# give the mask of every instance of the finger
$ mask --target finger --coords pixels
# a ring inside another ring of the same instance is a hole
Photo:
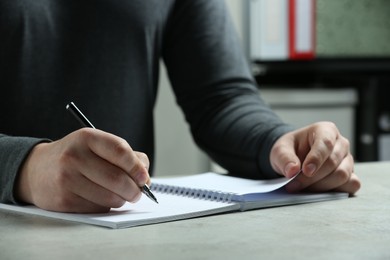
[[[76,193],[79,192],[85,193],[91,190],[91,182],[83,180],[80,174],[72,172],[65,172],[62,174],[55,177],[56,181],[58,185],[55,185],[56,191],[52,194],[50,198],[45,200],[40,200],[39,207],[50,211],[69,212],[81,213],[88,212],[105,212],[110,211],[111,205],[105,205],[103,198],[103,203],[99,202],[99,192],[105,192],[100,190],[97,194],[97,196],[81,196]]]
[[[333,171],[329,174],[326,174],[323,178],[318,181],[316,181],[312,184],[308,185],[302,185],[308,187],[302,187],[309,191],[316,192],[321,192],[335,189],[347,183],[350,179],[352,174],[352,170],[349,166],[350,164],[349,160],[346,159],[341,163],[337,169]]]
[[[293,135],[287,134],[279,139],[274,145],[271,152],[270,158],[272,167],[275,171],[288,178],[295,176],[300,170],[301,166],[300,161],[298,157],[294,148],[295,146],[294,142]]]
[[[146,171],[149,172],[150,162],[148,157],[145,153],[139,152],[135,152],[138,158],[139,158],[143,165]],[[150,185],[151,181],[150,180],[149,174],[148,177],[146,184]]]
[[[148,157],[145,153],[135,151],[135,153],[138,158],[141,162],[146,170],[148,171],[150,166],[150,163]]]
[[[107,201],[108,204],[102,204],[107,206],[114,207],[113,203],[117,202],[119,197],[123,200],[131,202],[136,202],[141,195],[140,188],[128,174],[120,168],[97,156],[91,152],[89,154],[85,154],[83,158],[83,163],[80,163],[79,169],[83,176],[88,179],[89,182],[96,184],[90,192],[85,192],[79,195],[89,199],[100,191],[102,194],[98,197],[104,197],[103,201]],[[82,185],[77,185],[78,189],[84,190]],[[91,199],[98,204],[99,202]]]
[[[333,147],[333,149],[328,157],[324,163],[318,167],[315,172],[311,172],[311,165],[308,161],[311,159],[306,159],[303,164],[303,170],[306,174],[306,176],[311,177],[315,174],[316,175],[324,176],[336,170],[340,165],[344,161],[348,162],[346,169],[350,172],[352,171],[354,162],[349,150],[349,143],[347,139],[341,136],[337,140]]]
[[[311,176],[322,166],[332,153],[338,138],[339,138],[339,133],[337,128],[332,123],[328,123],[329,127],[315,127],[313,132],[309,131],[308,136],[310,145],[310,149],[303,163],[302,170],[305,175]]]
[[[292,181],[286,186],[287,191],[292,192],[298,192],[307,189],[311,191],[324,191],[331,190],[342,185],[349,179],[351,174],[353,171],[353,159],[352,155],[348,155],[335,169],[332,167],[324,167],[320,170],[314,175],[309,177],[305,175],[300,175]],[[327,163],[323,164],[326,165]]]
[[[358,177],[354,172],[351,176],[351,177],[348,182],[335,189],[335,191],[346,192],[348,192],[350,195],[351,196],[355,194],[361,187],[361,183]]]
[[[51,206],[49,210],[62,212],[73,213],[104,213],[109,211],[111,207],[107,207],[97,204],[96,204],[81,197],[75,194],[69,195],[69,193],[66,197],[62,197],[59,201],[58,199],[55,204]]]
[[[142,163],[136,155],[128,143],[123,139],[114,135],[99,130],[93,129],[88,129],[85,137],[88,145],[93,152],[106,160],[124,170],[139,186],[143,186],[147,182],[149,175]],[[92,133],[88,131],[93,131]]]

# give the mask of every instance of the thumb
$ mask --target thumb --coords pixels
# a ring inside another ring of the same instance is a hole
[[[297,162],[291,162],[291,161],[287,163],[284,168],[283,175],[288,178],[291,178],[298,174],[301,170],[301,165],[299,161]]]
[[[281,137],[274,145],[271,151],[270,159],[273,169],[278,173],[288,178],[295,176],[299,172],[301,168],[301,164],[300,160],[295,152],[294,145],[289,142]]]

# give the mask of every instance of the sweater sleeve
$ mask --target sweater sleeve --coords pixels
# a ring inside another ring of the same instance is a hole
[[[267,105],[261,97],[257,84],[250,72],[249,65],[244,54],[223,0],[186,0],[177,2],[170,22],[167,26],[163,54],[169,77],[179,105],[182,109],[189,124],[195,141],[211,158],[231,173],[245,177],[256,178],[274,178],[278,176],[272,169],[269,159],[270,151],[275,141],[286,132],[291,131],[293,127],[284,123]]]
[[[17,179],[18,173],[25,159],[28,155],[32,148],[37,144],[48,140],[43,139],[32,138],[26,137],[13,137],[1,134],[0,135],[0,198],[0,202],[5,203],[17,203],[16,199],[14,195],[14,186]]]

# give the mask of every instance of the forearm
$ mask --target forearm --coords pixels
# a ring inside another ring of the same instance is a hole
[[[28,155],[31,150],[35,145],[39,143],[48,140],[42,139],[33,138],[25,137],[14,137],[0,134],[0,188],[1,186],[0,195],[0,202],[5,203],[17,203],[14,192],[14,187],[17,180],[18,174],[21,167],[25,159]]]
[[[252,76],[238,39],[223,1],[193,1],[189,0],[180,2],[176,7],[176,23],[167,29],[167,38],[164,53],[164,57],[173,88],[177,97],[177,101],[183,110],[197,144],[210,155],[213,159],[230,172],[250,177],[263,178],[271,178],[277,176],[270,165],[269,156],[272,145],[281,135],[291,130],[291,126],[284,124],[259,96],[256,83]]]
[[[232,96],[231,99],[223,101],[216,99],[214,103],[225,103],[218,106],[213,107],[203,112],[203,120],[199,120],[197,125],[193,125],[192,129],[195,139],[199,146],[209,154],[211,158],[232,173],[240,176],[254,178],[273,178],[278,176],[272,169],[269,158],[271,149],[274,143],[279,137],[292,129],[292,127],[283,123],[258,97],[256,93],[249,93],[240,97]],[[238,88],[238,92],[243,91]]]

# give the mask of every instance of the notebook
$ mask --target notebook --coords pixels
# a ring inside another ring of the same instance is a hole
[[[293,179],[280,178],[271,180],[256,180],[246,179],[210,172],[195,175],[175,177],[152,178],[151,189],[160,203],[158,205],[143,195],[138,203],[125,203],[121,208],[113,208],[109,213],[95,214],[78,214],[53,212],[40,209],[34,206],[24,206],[0,204],[0,209],[22,213],[42,216],[46,217],[95,225],[116,229],[180,220],[223,213],[251,210],[272,207],[348,198],[348,194],[339,192],[317,193],[306,193],[290,194],[285,191],[284,186]]]

